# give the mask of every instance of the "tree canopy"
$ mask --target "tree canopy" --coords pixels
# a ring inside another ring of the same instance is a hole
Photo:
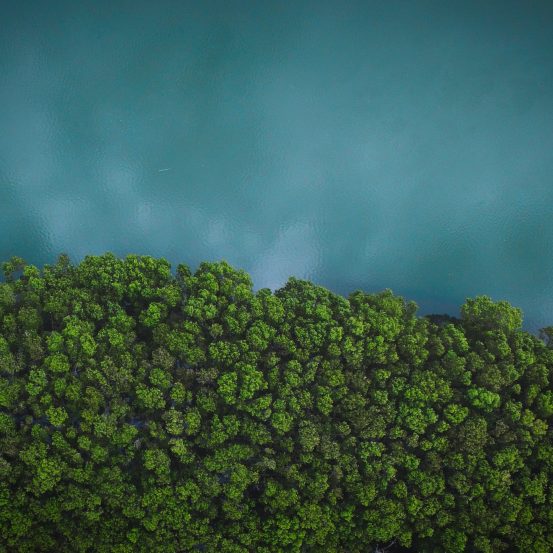
[[[495,302],[485,296],[465,300],[460,319],[446,316],[417,317],[417,306],[386,290],[375,295],[354,290],[346,299],[310,282],[292,277],[276,292],[264,288],[254,293],[250,275],[224,262],[202,263],[194,273],[183,263],[173,273],[167,260],[131,254],[122,260],[109,253],[72,264],[66,254],[41,270],[16,257],[2,264],[4,282],[0,284],[0,552],[216,552],[366,553],[391,543],[422,553],[553,551],[553,430],[553,331],[547,326],[540,339],[521,330],[522,312],[505,301]]]

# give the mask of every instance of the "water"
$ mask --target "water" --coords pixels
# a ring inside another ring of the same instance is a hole
[[[256,288],[280,288],[290,275],[311,280],[341,294],[389,288],[419,304],[421,313],[456,313],[466,297],[484,293],[523,308],[527,330],[553,323],[553,8],[549,2],[336,1],[332,2],[112,2],[12,2],[3,6],[0,43],[0,260],[16,254],[35,264],[53,263],[63,250],[76,262],[88,253],[143,253],[198,267],[199,261],[224,259],[251,273]]]

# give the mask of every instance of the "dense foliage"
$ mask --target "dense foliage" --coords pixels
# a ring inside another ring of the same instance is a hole
[[[254,293],[249,275],[224,263],[202,263],[194,274],[182,263],[173,274],[167,260],[131,255],[122,260],[110,254],[88,257],[75,266],[64,255],[41,271],[16,257],[3,264],[4,283],[0,284],[0,551],[5,552],[275,552],[368,553],[391,542],[423,552],[553,551],[553,449],[551,424],[553,415],[553,329],[543,329],[546,342],[521,330],[521,310],[483,296],[465,301],[459,318],[416,316],[416,305],[386,291],[374,295],[355,290],[347,299],[295,277],[274,293],[265,288]]]

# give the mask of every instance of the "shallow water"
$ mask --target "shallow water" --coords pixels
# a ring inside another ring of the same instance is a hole
[[[52,263],[63,250],[76,262],[88,253],[145,253],[196,267],[200,261],[224,259],[251,273],[256,288],[282,286],[290,275],[306,278],[344,295],[357,288],[372,291],[388,288],[418,302],[421,312],[457,312],[465,297],[484,293],[522,307],[529,331],[553,323],[553,47],[553,4],[542,2],[110,2],[90,2],[14,2],[4,7],[0,48],[0,259],[19,254],[33,264]]]

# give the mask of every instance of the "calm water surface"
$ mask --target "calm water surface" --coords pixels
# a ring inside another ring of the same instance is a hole
[[[60,1],[3,3],[0,36],[0,259],[16,254],[35,264],[53,263],[62,250],[76,262],[89,253],[145,253],[196,267],[201,260],[224,260],[251,273],[256,288],[282,286],[290,275],[308,279],[344,295],[358,288],[374,292],[388,287],[419,304],[421,312],[457,312],[466,297],[485,293],[523,308],[528,331],[553,323],[553,8],[552,2],[467,1],[199,2]]]

